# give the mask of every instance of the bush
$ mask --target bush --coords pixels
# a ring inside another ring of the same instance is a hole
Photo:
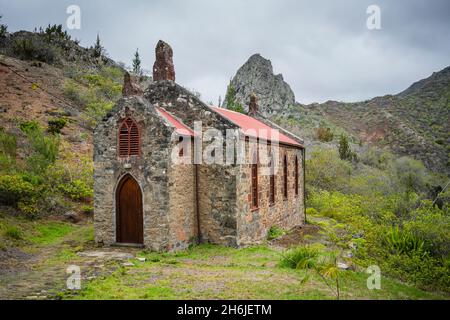
[[[294,269],[304,269],[311,268],[315,266],[315,261],[319,255],[319,250],[313,247],[306,246],[304,247],[300,247],[288,250],[284,253],[279,265],[283,267]]]
[[[17,205],[20,200],[29,198],[34,196],[36,191],[33,185],[29,182],[24,180],[23,176],[17,175],[4,175],[0,177],[0,203],[7,205],[17,206]]]
[[[55,54],[54,50],[43,42],[37,39],[25,38],[19,38],[14,41],[13,51],[20,59],[25,60],[36,60],[47,63],[52,64],[55,60]]]
[[[348,139],[343,133],[340,138],[339,145],[339,153],[340,159],[345,160],[352,161],[357,159],[357,157],[356,153],[351,150],[349,144]]]
[[[330,190],[341,190],[345,189],[351,176],[352,168],[351,164],[340,159],[336,151],[328,148],[315,148],[311,153],[311,157],[307,160],[306,165],[307,170],[306,179],[307,188],[316,188]]]
[[[56,118],[48,121],[48,127],[47,131],[50,133],[54,134],[58,134],[62,132],[61,131],[65,126],[67,122],[67,120],[60,118]]]
[[[93,187],[89,186],[83,181],[79,179],[76,179],[70,182],[71,183],[61,185],[60,188],[64,193],[72,199],[75,200],[86,200],[93,197]]]
[[[324,142],[328,142],[333,140],[334,136],[334,134],[332,133],[330,128],[318,127],[320,128],[316,128],[316,136],[319,141]]]
[[[21,130],[27,135],[27,137],[31,144],[32,149],[31,155],[27,157],[27,163],[30,171],[37,173],[41,173],[45,171],[49,165],[55,162],[58,155],[59,147],[59,138],[55,136],[46,136],[42,129],[36,121],[25,121],[20,126]]]
[[[71,37],[67,32],[62,30],[62,26],[61,24],[57,25],[56,24],[52,25],[49,24],[44,31],[44,37],[47,42],[51,42],[54,40],[58,40],[67,41],[71,39]]]
[[[13,168],[16,161],[16,152],[17,146],[16,137],[3,131],[0,127],[0,168],[9,171]]]
[[[87,104],[85,93],[83,88],[75,81],[71,79],[70,79],[65,82],[63,90],[64,94],[77,105],[81,107],[83,107]]]
[[[16,240],[21,240],[23,237],[21,229],[19,227],[11,225],[8,225],[4,231],[4,236]]]
[[[397,226],[390,228],[387,233],[385,233],[382,239],[382,243],[391,254],[405,254],[410,255],[419,254],[425,255],[424,246],[424,241],[421,239],[416,237],[410,232],[401,229]]]
[[[271,226],[268,232],[267,238],[268,240],[272,240],[278,238],[282,236],[286,233],[283,229],[277,226]]]
[[[318,211],[316,209],[309,207],[307,208],[306,209],[306,216],[315,215],[319,214],[318,213]]]
[[[95,211],[94,210],[93,206],[89,205],[83,205],[81,209],[82,209],[83,213],[87,214],[91,214]]]

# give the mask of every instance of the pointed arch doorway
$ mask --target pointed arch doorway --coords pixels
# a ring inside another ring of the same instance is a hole
[[[116,191],[116,240],[118,243],[143,244],[143,220],[142,197],[142,193],[139,185],[135,179],[130,174],[126,174],[119,182]]]

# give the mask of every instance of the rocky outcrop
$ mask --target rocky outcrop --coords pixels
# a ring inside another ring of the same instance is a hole
[[[253,54],[248,60],[237,72],[231,82],[235,91],[236,101],[243,106],[245,111],[249,110],[248,106],[251,94],[255,94],[258,98],[259,112],[265,116],[269,116],[282,110],[295,103],[295,96],[289,85],[284,81],[282,74],[274,75],[272,65],[270,60],[264,58],[258,54]],[[227,107],[226,104],[227,99],[225,99],[224,106]]]
[[[122,90],[122,94],[124,97],[129,96],[138,95],[136,96],[141,96],[143,95],[143,91],[140,86],[139,84],[139,80],[136,76],[132,76],[129,72],[125,72],[124,75],[124,81]]]
[[[173,61],[173,51],[170,45],[161,40],[159,40],[155,49],[155,54],[156,58],[155,62],[153,66],[153,81],[168,80],[175,81],[175,73]]]

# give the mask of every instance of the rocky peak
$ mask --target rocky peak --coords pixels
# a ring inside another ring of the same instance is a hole
[[[173,61],[173,51],[169,44],[161,40],[159,40],[155,49],[155,54],[156,58],[155,62],[153,66],[153,80],[155,81],[164,80],[168,80],[175,81],[175,73]]]
[[[259,54],[253,54],[244,65],[240,67],[236,74],[231,81],[230,85],[234,87],[236,102],[243,106],[245,111],[248,111],[250,98],[253,92],[258,98],[259,111],[262,115],[267,116],[277,113],[295,103],[295,96],[289,85],[284,81],[282,74],[274,75],[273,68],[270,60],[266,59]],[[226,97],[224,106],[227,107],[226,102],[228,100]]]

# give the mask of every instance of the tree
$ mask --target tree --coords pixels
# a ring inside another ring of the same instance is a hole
[[[136,50],[133,61],[132,62],[132,66],[133,70],[132,72],[136,75],[142,76],[141,62],[138,50],[137,48]]]
[[[230,80],[230,82],[227,88],[227,91],[225,100],[227,109],[242,113],[244,113],[244,110],[241,104],[236,101],[236,93],[234,88]]]
[[[349,144],[348,139],[343,133],[340,138],[339,145],[339,155],[342,160],[348,160],[350,161],[356,158],[356,154],[351,150]]]
[[[94,57],[98,58],[99,57],[104,54],[104,49],[101,44],[99,36],[99,34],[97,34],[96,42],[93,49],[94,51]]]
[[[6,35],[7,31],[7,25],[3,24],[0,24],[0,37],[4,37]],[[3,16],[1,14],[0,17],[0,22]]]

